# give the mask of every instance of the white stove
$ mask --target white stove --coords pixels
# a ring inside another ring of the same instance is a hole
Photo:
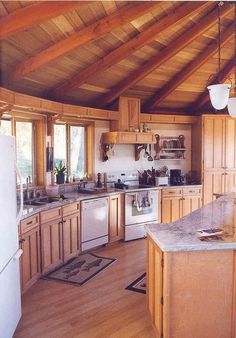
[[[125,194],[125,241],[146,237],[145,224],[155,222],[159,222],[159,190],[155,187],[139,185],[139,176],[137,171],[132,171],[127,173],[123,172],[115,172],[107,174],[107,185],[110,187],[114,187],[119,190],[124,190]]]

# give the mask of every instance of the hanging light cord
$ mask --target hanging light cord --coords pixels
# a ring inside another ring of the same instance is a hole
[[[221,31],[220,26],[221,24],[220,9],[222,5],[222,4],[220,1],[218,4],[218,77],[217,75],[219,84],[220,82],[220,74],[221,58]]]

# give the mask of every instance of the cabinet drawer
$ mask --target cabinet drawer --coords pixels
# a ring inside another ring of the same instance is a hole
[[[40,215],[41,223],[45,223],[47,222],[61,217],[62,213],[61,207],[57,207],[59,208],[54,208],[47,211],[41,212]]]
[[[166,188],[168,189],[163,189],[162,191],[162,195],[163,197],[172,196],[181,196],[182,194],[182,189],[180,188]]]
[[[66,216],[80,211],[80,203],[78,202],[79,203],[74,203],[63,206],[63,216]]]
[[[34,227],[39,225],[39,214],[37,214],[32,216],[31,216],[26,219],[22,220],[21,223],[21,232],[22,234],[34,228]]]
[[[183,195],[201,195],[201,188],[193,188],[189,187],[187,188],[183,188]]]

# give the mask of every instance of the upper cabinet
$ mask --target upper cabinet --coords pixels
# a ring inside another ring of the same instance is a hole
[[[232,170],[236,169],[236,120],[232,118],[226,116],[212,117],[214,116],[209,116],[203,118],[203,152],[204,170],[210,170],[214,169],[219,170]]]
[[[139,130],[140,126],[140,115],[141,103],[140,99],[134,98],[124,97],[120,97],[119,100],[119,107],[120,117],[119,121],[115,121],[111,122],[111,131],[135,131]]]

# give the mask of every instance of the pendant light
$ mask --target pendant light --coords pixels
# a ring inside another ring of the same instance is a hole
[[[221,84],[219,78],[220,74],[221,54],[221,31],[220,26],[221,24],[220,9],[223,4],[223,2],[219,2],[218,5],[218,75],[217,73],[218,80],[218,84],[211,85],[206,88],[209,90],[209,93],[212,106],[216,109],[219,110],[223,109],[227,106],[228,102],[230,89],[230,85],[228,84]]]
[[[234,45],[235,49],[234,50],[234,59],[235,63],[234,68],[234,84],[233,89],[234,93],[234,97],[229,98],[228,103],[228,109],[229,115],[235,118],[236,118],[236,3],[234,4],[235,8],[235,10],[234,15],[235,13],[234,24],[234,38],[235,36]]]

